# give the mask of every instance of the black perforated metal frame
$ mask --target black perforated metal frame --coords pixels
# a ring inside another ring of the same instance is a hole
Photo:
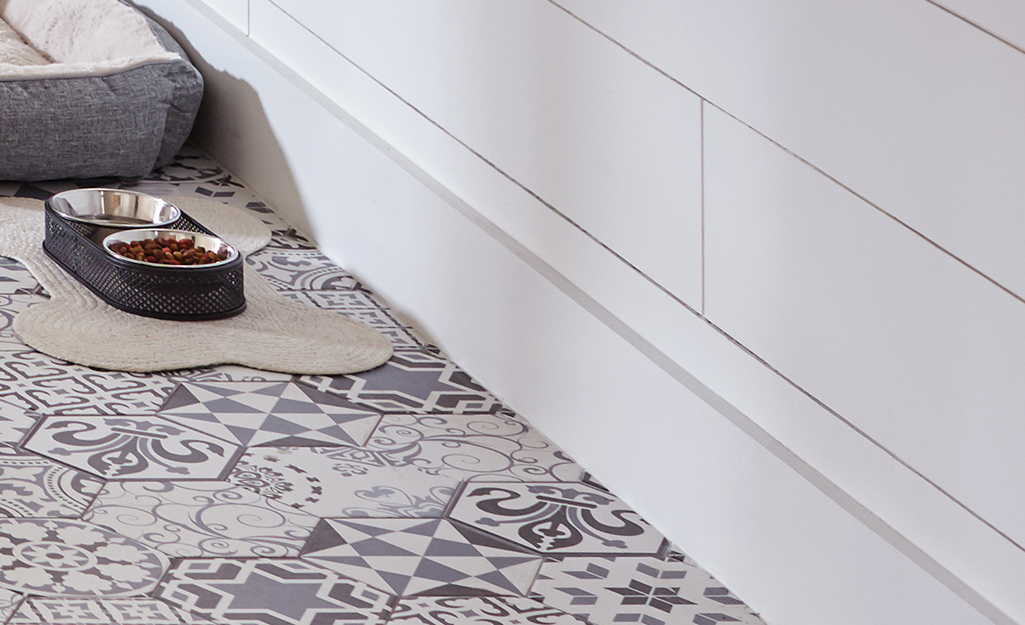
[[[101,247],[103,238],[117,229],[75,222],[62,218],[46,201],[45,207],[45,237],[43,245],[44,252],[66,271],[111,306],[130,313],[153,318],[182,321],[195,321],[225,318],[242,313],[246,307],[243,280],[244,265],[241,255],[229,262],[209,267],[192,267],[183,270],[133,263],[109,253]],[[217,236],[182,211],[181,219],[165,227]]]

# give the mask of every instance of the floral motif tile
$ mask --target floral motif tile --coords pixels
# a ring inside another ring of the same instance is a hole
[[[108,479],[149,479],[164,478],[187,479],[215,479],[221,477],[241,451],[240,446],[157,417],[83,416],[79,417],[45,417],[27,441],[25,447],[70,465]]]
[[[302,380],[313,385],[320,390],[337,394],[355,403],[386,413],[447,413],[451,414],[492,413],[502,408],[500,402],[469,375],[449,360],[428,350],[396,351],[388,362],[370,371],[342,376],[303,376]]]
[[[427,473],[447,476],[460,480],[468,479],[526,481],[577,481],[584,471],[553,443],[522,420],[504,413],[472,415],[386,415],[365,447],[380,451],[397,463],[410,464]]]
[[[161,416],[181,424],[198,428],[227,440],[236,440],[246,446],[269,445],[289,446],[300,445],[361,445],[375,428],[380,417],[378,413],[357,406],[337,396],[327,394],[305,385],[287,382],[208,382],[204,383],[184,383],[173,392],[160,412]]]
[[[19,451],[9,447],[0,445],[0,516],[11,517],[79,517],[103,486],[103,482],[85,473],[62,466],[28,451]]]
[[[385,309],[377,304],[371,296],[363,292],[352,290],[335,290],[331,291],[297,291],[285,293],[286,297],[308,304],[312,304],[320,308],[334,311],[366,324],[388,337],[395,349],[419,349],[423,347],[407,327],[397,320]]]
[[[340,577],[333,572],[297,559],[185,559],[173,568],[157,591],[156,596],[177,606],[224,624],[325,625],[382,625],[389,611],[390,596],[375,590],[362,583]]]
[[[331,569],[345,576],[365,582],[374,587],[399,596],[430,595],[466,595],[525,594],[541,565],[540,556],[464,526],[458,526],[441,519],[389,519],[329,520],[320,523],[304,552],[303,558]]]
[[[492,597],[479,596],[475,597],[418,597],[399,600],[388,625],[582,625],[581,621],[562,611],[527,598],[511,596],[506,597],[498,596]]]
[[[60,519],[0,519],[0,588],[33,595],[52,596],[118,596],[143,594],[155,586],[162,576],[168,562],[164,555],[137,542],[90,523]]]
[[[266,248],[248,256],[246,261],[278,291],[314,291],[362,289],[361,285],[356,278],[343,270],[322,253],[314,249],[294,249]]]
[[[269,499],[244,488],[223,482],[109,482],[82,518],[159,550],[172,557],[296,557],[319,520],[275,500]]]
[[[467,484],[448,516],[546,554],[656,554],[664,541],[663,536],[618,498],[608,493],[582,483],[494,483],[472,482]]]
[[[458,481],[443,476],[426,474],[411,466],[395,466],[382,454],[359,448],[326,448],[308,447],[276,448],[258,447],[248,449],[227,479],[231,482],[243,486],[264,496],[318,517],[439,517],[451,499]]]
[[[31,598],[24,602],[10,621],[8,625],[202,625],[210,621],[191,615],[160,600],[146,598],[106,599],[60,598]]]
[[[237,365],[217,365],[217,366],[196,370],[187,376],[187,381],[196,383],[201,382],[287,382],[292,380],[293,376],[287,373],[264,371]]]
[[[544,603],[564,610],[595,625],[608,625],[625,622],[649,623],[653,625],[736,623],[743,625],[764,625],[762,621],[716,580],[690,560],[671,558],[666,560],[650,557],[568,557],[544,562],[530,595]]]

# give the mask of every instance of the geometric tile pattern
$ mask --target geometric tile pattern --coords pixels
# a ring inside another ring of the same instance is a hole
[[[584,471],[553,443],[522,420],[503,413],[487,415],[386,415],[368,442],[366,447],[382,452],[397,464],[410,464],[427,473],[447,476],[458,480],[471,479],[525,481],[577,481]]]
[[[0,517],[79,517],[102,487],[103,482],[81,472],[61,466],[30,452],[16,450],[0,445]]]
[[[297,556],[316,524],[317,519],[278,502],[261,496],[246,489],[223,482],[110,482],[82,519],[105,527],[175,557],[233,556],[238,557],[276,557]]]
[[[71,599],[31,598],[23,603],[9,623],[11,625],[191,625],[200,625],[205,619],[197,618],[162,601],[148,598],[116,599]]]
[[[410,465],[395,466],[381,453],[354,447],[325,448],[320,447],[269,448],[258,447],[247,449],[227,479],[252,491],[318,517],[440,517],[455,491],[458,480],[443,476],[427,474]]]
[[[267,248],[249,255],[246,260],[274,288],[279,291],[300,290],[319,291],[356,289],[361,287],[360,283],[317,250],[288,250]]]
[[[369,371],[341,376],[302,376],[302,381],[312,384],[317,389],[342,396],[354,403],[385,413],[441,413],[456,414],[493,413],[501,408],[500,402],[464,371],[446,358],[426,350],[396,351],[388,362]]]
[[[398,596],[431,595],[454,595],[525,594],[541,565],[541,557],[469,528],[438,519],[373,519],[368,521],[339,519],[324,521],[318,526],[304,552],[303,558]]]
[[[334,311],[367,324],[390,339],[395,349],[418,349],[424,347],[416,339],[407,327],[402,324],[384,309],[378,306],[370,295],[356,290],[336,290],[332,291],[289,292],[292,298],[305,303],[311,303],[320,308]]]
[[[43,418],[40,425],[26,442],[25,447],[107,479],[145,479],[166,478],[217,479],[242,450],[237,445],[156,417],[92,416],[74,417],[56,416]]]
[[[219,623],[291,625],[374,624],[383,623],[388,611],[389,596],[358,582],[340,577],[332,572],[297,559],[226,559],[192,560],[185,559],[171,570],[156,592],[156,596],[183,609],[205,616]]]
[[[134,373],[101,371],[55,359],[35,351],[19,342],[16,346],[6,343],[0,345],[0,400],[23,411],[44,415],[100,414],[117,415],[151,414],[157,409],[177,383],[177,373]]]
[[[29,597],[0,586],[0,623],[16,610],[19,625],[194,624],[215,622],[261,625],[388,622],[415,625],[569,625],[567,611],[589,614],[594,623],[761,623],[739,600],[680,553],[655,558],[659,536],[551,443],[377,301],[371,290],[331,261],[226,170],[197,149],[186,145],[171,163],[138,180],[0,182],[0,195],[44,199],[57,192],[84,187],[122,187],[156,195],[201,197],[245,209],[271,228],[271,244],[246,261],[284,296],[362,320],[388,336],[396,350],[393,359],[374,370],[349,376],[293,376],[230,365],[146,374],[101,371],[60,361],[29,349],[11,329],[15,315],[49,298],[34,277],[17,262],[0,258],[0,442],[28,444],[59,461],[113,479],[84,515],[120,534],[82,522],[36,519],[0,528],[0,578]],[[101,482],[30,455],[0,449],[0,488],[21,514],[79,513]],[[216,412],[172,422],[156,415],[180,383],[255,382],[286,384],[300,382],[311,413],[287,411],[284,421],[265,423],[277,410]],[[501,588],[501,595],[433,595],[390,597],[388,580],[424,585],[462,574],[446,587],[453,593],[487,593],[484,573],[470,565],[498,558],[463,554],[467,543],[482,553],[489,541],[519,558],[528,546],[533,558],[550,557],[534,590],[567,610],[518,594],[528,584],[505,566],[491,566],[491,573],[507,575],[517,592]],[[352,547],[320,537],[309,543],[307,561],[298,557],[319,517],[341,517],[324,525],[362,524],[361,561],[381,568],[371,571],[338,551]],[[365,431],[324,434],[338,424],[321,420],[341,407],[387,417],[367,420]],[[169,554],[185,555],[159,592],[181,606],[192,606],[207,616],[190,613],[159,598],[126,595],[149,592]],[[374,575],[379,591],[311,562],[320,556]],[[395,555],[415,541],[426,541],[431,554]],[[232,458],[242,440],[251,450],[234,471]],[[435,528],[431,534],[395,530],[395,524]],[[384,556],[366,550],[379,543],[395,543]],[[35,479],[8,479],[35,466]],[[460,489],[467,493],[457,508],[451,498]],[[691,567],[682,582],[672,567]],[[63,423],[72,443],[57,441]],[[229,482],[210,482],[230,470]],[[410,571],[408,563],[418,558],[423,567]],[[81,485],[64,485],[77,474]],[[523,490],[528,482],[543,490]]]
[[[743,625],[753,625],[762,623],[743,603],[706,572],[688,561],[630,557],[567,557],[561,560],[545,561],[530,594],[548,605],[554,606],[597,625],[627,622],[639,622],[654,625],[669,625],[679,623],[739,623]]]
[[[582,625],[579,620],[562,611],[523,597],[419,597],[400,600],[393,613],[388,625],[472,625]]]
[[[228,440],[236,440],[246,446],[271,445],[285,446],[304,445],[362,445],[374,429],[380,417],[377,413],[355,406],[340,398],[303,385],[287,382],[206,382],[202,383],[184,383],[173,392],[161,410],[160,415],[175,422],[202,430]]]
[[[29,594],[51,596],[115,596],[144,594],[159,581],[167,565],[167,560],[163,555],[129,539],[92,524],[61,519],[0,519],[0,587]]]
[[[470,482],[460,494],[449,516],[527,547],[548,554],[626,554],[651,555],[659,552],[664,537],[617,497],[585,484],[545,483],[496,483]]]

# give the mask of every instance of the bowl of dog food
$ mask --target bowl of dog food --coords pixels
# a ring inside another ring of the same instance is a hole
[[[141,193],[117,189],[97,188],[71,190],[55,194],[46,202],[60,217],[73,221],[112,228],[152,228],[166,226],[178,220],[182,214],[179,208],[163,199]]]
[[[213,236],[184,230],[162,229],[126,230],[113,233],[104,238],[103,246],[109,254],[128,262],[170,269],[190,270],[215,267],[229,263],[239,256],[238,251],[221,239]]]

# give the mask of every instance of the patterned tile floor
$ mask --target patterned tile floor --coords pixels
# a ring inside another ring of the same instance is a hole
[[[32,183],[0,182],[0,195],[39,198],[74,187],[119,186],[158,195],[194,195],[252,210],[273,229],[272,244],[248,260],[281,295],[364,321],[393,340],[395,357],[375,370],[348,376],[291,376],[230,366],[151,374],[99,371],[49,358],[23,345],[11,329],[13,316],[48,297],[29,272],[12,260],[0,258],[0,622],[23,625],[202,624],[324,625],[330,624],[503,625],[719,624],[761,625],[759,617],[615,496],[602,488],[562,451],[376,301],[371,290],[319,253],[241,183],[196,149],[187,147],[172,164],[139,181],[99,180]]]

